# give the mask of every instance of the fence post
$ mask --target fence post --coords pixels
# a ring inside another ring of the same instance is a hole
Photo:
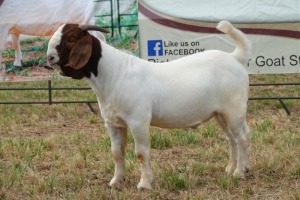
[[[49,105],[52,105],[52,93],[51,80],[48,80],[48,93]]]
[[[136,26],[137,28],[138,24],[121,24],[121,17],[126,16],[137,16],[138,14],[138,10],[137,13],[125,13],[121,14],[120,7],[120,0],[116,0],[117,2],[117,13],[118,17],[117,15],[118,25],[119,35],[122,36],[122,33],[121,28],[124,27],[132,27]],[[136,1],[132,4],[138,4],[138,2]],[[137,35],[138,34],[135,34],[135,38]]]
[[[114,23],[113,8],[113,4],[112,0],[98,0],[94,0],[95,3],[101,2],[105,2],[108,1],[110,4],[110,12],[109,14],[95,15],[96,18],[110,17],[110,24],[112,25],[102,26],[102,28],[110,28],[111,30],[111,37],[115,36],[114,35]]]
[[[282,106],[288,115],[290,116],[291,114],[288,108],[284,102],[283,102],[281,98],[278,98],[279,101]]]

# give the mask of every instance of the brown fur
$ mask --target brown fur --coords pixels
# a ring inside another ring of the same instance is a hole
[[[90,78],[92,73],[96,76],[99,74],[97,69],[98,63],[101,57],[101,45],[98,39],[93,36],[86,31],[82,31],[77,24],[67,24],[62,31],[63,36],[60,45],[56,48],[58,52],[59,57],[59,61],[58,65],[61,66],[62,74],[66,76],[71,77],[75,79],[81,79],[85,77]]]

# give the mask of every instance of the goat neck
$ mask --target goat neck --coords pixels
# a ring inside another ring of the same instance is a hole
[[[127,75],[131,69],[135,69],[139,67],[138,62],[147,62],[138,58],[118,50],[111,46],[101,41],[102,52],[102,56],[99,62],[98,67],[98,76],[93,75],[89,78],[86,78],[86,80],[90,85],[93,90],[97,95],[100,101],[104,101],[113,94],[114,97],[118,93],[122,93],[122,85],[123,85]]]

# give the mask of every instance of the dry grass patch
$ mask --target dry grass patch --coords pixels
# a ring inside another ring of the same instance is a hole
[[[251,101],[248,108],[254,110],[249,113],[249,124],[252,130],[251,169],[244,181],[227,176],[224,170],[228,160],[228,146],[225,138],[214,121],[209,122],[195,130],[168,130],[156,128],[151,128],[152,136],[151,150],[152,156],[152,167],[154,171],[155,179],[153,186],[153,191],[139,193],[136,188],[140,175],[139,166],[134,153],[134,144],[131,135],[127,146],[126,165],[127,177],[123,185],[117,190],[109,190],[108,184],[113,175],[113,163],[110,153],[110,141],[102,120],[93,114],[86,105],[34,105],[30,106],[12,105],[0,105],[1,112],[5,117],[1,117],[0,164],[0,191],[1,199],[105,199],[299,199],[300,165],[300,159],[299,110],[299,102],[293,103],[291,117],[287,116],[283,109],[278,109],[274,103],[260,107],[260,102]]]
[[[291,116],[288,116],[278,101],[268,100],[261,101],[249,101],[248,114],[248,121],[252,136],[252,140],[250,160],[252,167],[245,180],[236,179],[226,175],[225,170],[228,160],[228,143],[213,119],[195,130],[187,130],[151,128],[151,163],[155,178],[152,191],[138,192],[136,186],[140,177],[139,165],[135,156],[133,138],[129,135],[126,158],[126,168],[127,176],[125,182],[117,190],[110,190],[107,185],[113,176],[114,166],[110,151],[110,140],[101,118],[93,114],[86,104],[32,105],[0,105],[0,199],[129,199],[133,200],[148,199],[293,199],[300,199],[300,100],[284,100],[291,112]],[[300,96],[300,86],[269,86],[267,87],[251,87],[250,97],[265,96]],[[23,91],[21,92],[0,92],[1,101],[12,100],[40,100],[47,99],[47,91]],[[56,100],[95,100],[95,95],[90,91],[56,91],[54,95]],[[295,75],[250,75],[250,82],[299,82],[300,76]],[[1,83],[0,87],[47,87],[47,82],[31,82],[29,83]],[[57,81],[53,81],[54,87],[87,86],[85,82],[69,80]]]

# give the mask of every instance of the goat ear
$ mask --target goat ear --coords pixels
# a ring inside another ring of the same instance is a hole
[[[70,67],[76,70],[81,69],[88,61],[91,55],[92,51],[92,39],[90,35],[89,34],[85,34],[87,35],[84,35],[76,42],[71,51],[69,55],[68,62],[66,65],[66,67]]]

